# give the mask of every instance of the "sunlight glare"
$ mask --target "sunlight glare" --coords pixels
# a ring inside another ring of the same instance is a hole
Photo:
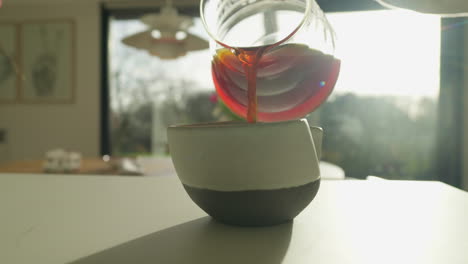
[[[336,56],[342,60],[342,67],[339,79],[335,89],[335,93],[345,93],[349,92],[360,95],[422,97],[437,98],[439,88],[440,54],[440,18],[435,16],[418,14],[411,12],[385,10],[387,11],[376,11],[329,14],[327,16],[335,30],[338,38]]]

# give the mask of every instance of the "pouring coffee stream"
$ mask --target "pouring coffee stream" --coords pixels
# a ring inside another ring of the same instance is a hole
[[[258,64],[262,57],[264,53],[288,40],[292,36],[293,36],[298,29],[297,27],[296,30],[289,35],[284,39],[271,45],[267,45],[258,47],[250,48],[231,48],[231,52],[242,62],[244,71],[246,77],[247,85],[247,114],[246,118],[247,122],[251,123],[255,123],[257,120],[257,104],[258,104],[256,88],[257,70]]]
[[[263,47],[256,50],[252,50],[240,49],[234,50],[238,55],[239,60],[243,63],[243,66],[245,73],[247,81],[247,96],[248,100],[247,111],[247,122],[251,123],[255,123],[257,120],[257,104],[256,83],[258,62],[261,58],[266,49],[270,47]]]

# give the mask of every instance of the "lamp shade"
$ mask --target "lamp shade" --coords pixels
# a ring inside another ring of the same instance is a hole
[[[138,49],[143,49],[148,51],[151,55],[160,57],[162,59],[174,59],[184,55],[189,51],[193,51],[206,49],[209,46],[207,41],[199,37],[184,31],[172,31],[168,32],[164,31],[159,31],[161,36],[155,37],[153,33],[156,30],[147,30],[127,37],[122,40],[123,43]],[[181,32],[185,33],[185,37],[181,39],[176,36]]]
[[[149,14],[142,17],[141,21],[148,26],[148,29],[142,32],[136,33],[122,39],[123,43],[134,48],[146,50],[150,54],[158,57],[162,59],[175,59],[188,53],[186,52],[207,49],[209,46],[208,41],[202,38],[188,32],[188,28],[193,25],[193,18],[186,16],[178,15],[177,10],[169,5],[162,8],[161,13],[157,14]]]
[[[386,7],[395,8],[401,8],[411,10],[418,12],[431,14],[435,14],[443,16],[468,16],[468,0],[375,0]]]

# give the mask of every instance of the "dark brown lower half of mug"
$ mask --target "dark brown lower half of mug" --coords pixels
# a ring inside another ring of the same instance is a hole
[[[218,191],[191,187],[184,184],[184,187],[191,198],[198,206],[215,219],[219,221],[227,224],[243,226],[266,226],[280,224],[291,220],[299,214],[314,198],[318,191],[320,183],[320,179],[310,183],[296,187],[266,190],[230,191]]]

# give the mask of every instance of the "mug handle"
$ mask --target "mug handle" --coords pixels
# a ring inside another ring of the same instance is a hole
[[[312,137],[314,144],[317,157],[317,158],[320,162],[321,157],[322,147],[323,131],[324,130],[320,127],[311,126],[310,129]]]

